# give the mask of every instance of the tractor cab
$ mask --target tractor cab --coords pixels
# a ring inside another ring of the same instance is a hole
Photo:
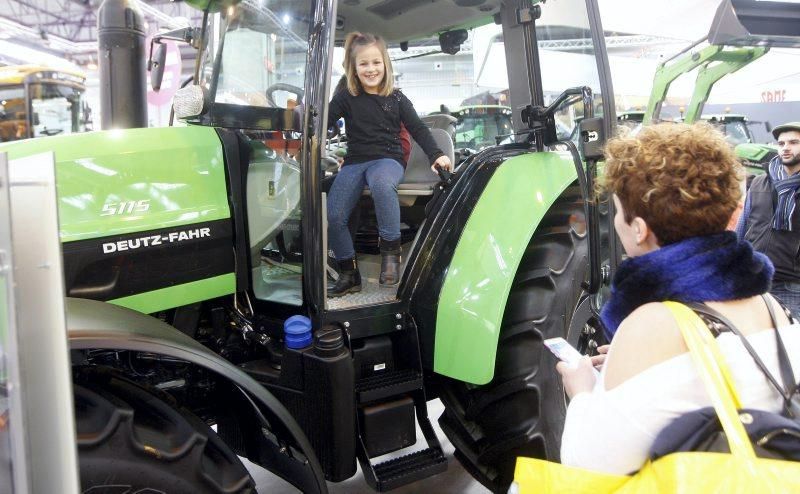
[[[207,18],[195,85],[179,90],[174,102],[176,116],[191,126],[214,127],[222,143],[234,228],[237,315],[249,329],[247,340],[264,344],[263,356],[241,364],[269,386],[285,386],[293,355],[273,330],[292,315],[308,315],[314,326],[342,330],[353,357],[359,460],[368,482],[380,490],[441,470],[444,460],[424,409],[426,374],[431,371],[454,381],[441,398],[451,410],[442,428],[466,451],[462,459],[485,485],[508,487],[513,470],[513,458],[525,448],[538,448],[539,454],[556,455],[556,431],[543,433],[528,417],[497,430],[495,439],[512,436],[515,446],[500,455],[483,456],[486,446],[465,435],[473,419],[462,416],[470,386],[492,386],[496,360],[518,359],[520,343],[498,339],[506,326],[525,325],[522,347],[534,352],[539,340],[532,333],[564,334],[564,324],[582,299],[601,290],[601,263],[610,260],[608,236],[599,237],[599,201],[591,194],[603,135],[611,135],[615,100],[607,72],[600,63],[605,55],[596,2],[580,0],[552,2],[443,2],[296,0],[226,2]],[[398,286],[380,287],[377,225],[369,189],[360,198],[350,225],[362,278],[362,291],[335,298],[325,296],[329,280],[326,197],[346,147],[347,121],[338,136],[327,128],[327,107],[341,74],[340,46],[350,31],[378,33],[387,41],[398,86],[422,114],[493,88],[508,94],[507,106],[461,108],[454,134],[433,125],[431,131],[438,147],[452,158],[459,145],[472,148],[451,176],[434,174],[425,153],[414,143],[399,193],[403,264]],[[538,381],[545,378],[520,361],[496,381],[523,390],[512,398],[515,409],[528,408],[540,393]],[[411,455],[402,474],[374,461],[381,454],[410,446],[408,425],[417,419],[429,447]],[[351,475],[347,455],[328,449],[327,442],[320,453],[332,480]],[[472,65],[472,49],[487,54],[480,82],[462,72],[465,61]],[[348,420],[332,414],[319,424],[334,435]],[[564,48],[563,39],[581,38],[581,49]],[[563,401],[547,401],[554,415],[563,415]],[[479,332],[465,339],[464,328],[473,328]],[[480,416],[488,420],[496,413],[488,410]],[[487,407],[502,405],[489,399]]]
[[[701,116],[701,120],[706,121],[718,128],[729,142],[734,146],[741,144],[747,144],[754,143],[755,140],[750,129],[748,120],[746,116],[738,114],[723,114],[719,115],[711,114]]]
[[[401,2],[324,2],[271,0],[264,2],[234,2],[209,18],[205,29],[212,34],[201,55],[198,85],[185,89],[175,99],[176,114],[188,123],[238,129],[248,162],[242,169],[242,188],[247,214],[249,275],[255,297],[262,301],[298,307],[308,302],[309,288],[321,299],[327,253],[324,197],[337,171],[337,163],[346,149],[346,134],[329,140],[328,129],[323,129],[327,103],[342,72],[339,48],[349,31],[371,31],[387,39],[399,79],[396,84],[418,105],[426,103],[423,93],[415,90],[421,70],[412,64],[422,59],[438,68],[462,51],[471,49],[475,30],[500,32],[504,29],[521,31],[525,24],[507,19],[500,1],[488,0],[474,4],[420,3],[401,9]],[[432,133],[439,147],[454,160],[454,151],[469,147],[472,153],[504,143],[525,142],[535,138],[524,131],[529,126],[507,106],[467,106],[452,115],[456,118],[454,137],[433,125]],[[403,257],[407,263],[423,229],[440,208],[442,191],[451,185],[431,171],[426,157],[414,143],[405,176],[398,189],[401,210]],[[358,225],[351,225],[364,283],[363,292],[322,302],[329,311],[399,302],[406,280],[392,288],[378,287],[377,226],[368,189],[359,202]],[[494,80],[486,82],[501,90],[517,90],[511,101],[520,108],[531,103],[531,92],[544,85],[541,104],[554,101],[568,85],[589,85],[601,94],[597,70],[590,82],[582,79],[588,71],[548,78],[549,70],[542,70],[543,80],[529,81],[521,53],[508,51],[501,38],[488,45]],[[564,9],[532,7],[538,13],[536,37],[543,43],[565,36],[564,30],[577,32],[588,27],[589,19],[584,1],[570,0],[576,13],[564,18]],[[559,135],[567,135],[584,114],[583,101],[578,98],[558,109],[559,115],[552,121]],[[542,64],[555,67],[561,55],[594,63],[593,44],[588,41],[580,54],[546,50]],[[321,10],[337,19],[329,40],[322,38]],[[413,58],[427,52],[438,53],[438,58]],[[302,285],[309,272],[320,280]],[[595,106],[602,111],[601,100],[595,96]],[[464,174],[460,169],[450,184]],[[417,106],[419,114],[430,108]],[[543,138],[539,137],[539,148],[544,149]],[[505,61],[510,54],[514,63]]]
[[[5,142],[34,137],[73,133],[86,131],[90,120],[88,105],[83,98],[85,75],[78,72],[52,69],[47,67],[30,65],[0,67],[0,142]]]
[[[645,112],[641,110],[629,110],[617,113],[617,124],[626,127],[632,130],[640,126],[644,118]]]

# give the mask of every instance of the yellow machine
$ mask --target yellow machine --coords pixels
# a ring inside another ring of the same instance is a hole
[[[54,69],[42,66],[28,65],[0,67],[0,142],[10,141],[34,137],[81,132],[87,130],[87,124],[90,120],[88,107],[84,100],[85,84],[85,75],[79,72]]]

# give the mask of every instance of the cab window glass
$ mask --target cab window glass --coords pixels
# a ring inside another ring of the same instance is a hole
[[[234,121],[247,112],[258,111],[256,120],[243,118],[242,131],[246,137],[248,157],[246,191],[249,251],[253,291],[256,299],[290,305],[302,306],[302,242],[300,225],[303,214],[301,207],[300,194],[303,172],[299,160],[302,133],[298,131],[303,105],[303,92],[312,2],[308,0],[262,0],[258,2],[243,2],[225,10],[212,27],[220,35],[210,43],[203,56],[202,83],[209,91],[215,103],[230,105],[226,118]],[[217,81],[211,80],[214,64],[219,64]],[[280,110],[278,119],[261,117],[275,114],[274,109]],[[255,123],[255,127],[245,127],[245,123]]]
[[[31,99],[33,137],[67,134],[84,130],[83,125],[81,92],[69,86],[54,84],[31,84],[29,88]]]
[[[0,142],[12,141],[27,137],[27,109],[25,104],[24,89],[21,85],[13,87],[6,87],[0,88]]]
[[[296,92],[304,83],[309,34],[311,1],[265,0],[240,4],[228,12],[223,21],[225,34],[214,101],[221,103],[247,106],[291,109],[300,103],[301,95]]]

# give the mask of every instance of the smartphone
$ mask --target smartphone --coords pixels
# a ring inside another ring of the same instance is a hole
[[[571,345],[562,337],[558,337],[556,338],[550,338],[543,341],[544,345],[560,360],[574,367],[583,356],[578,350]]]
[[[571,345],[563,338],[559,337],[544,340],[544,345],[560,360],[568,364],[568,366],[573,367],[577,366],[579,360],[584,356],[575,348]],[[594,374],[598,379],[601,373],[595,368],[593,368]]]

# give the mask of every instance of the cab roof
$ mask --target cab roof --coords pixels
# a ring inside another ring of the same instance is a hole
[[[343,39],[348,32],[359,31],[378,33],[390,43],[396,43],[429,37],[435,34],[455,29],[476,27],[493,22],[493,16],[500,11],[501,0],[456,0],[442,1],[420,0],[362,0],[355,2],[339,0],[337,10],[337,39]]]
[[[6,66],[0,67],[0,84],[22,84],[27,77],[34,74],[46,72],[60,74],[66,76],[74,82],[77,78],[81,83],[86,80],[86,75],[80,72],[68,70],[57,69],[50,67],[38,65],[17,65],[13,66]]]
[[[735,114],[727,113],[725,114],[703,114],[701,117],[702,120],[717,121],[723,122],[740,121],[747,121],[747,116],[740,114]]]
[[[391,44],[428,38],[439,33],[461,28],[472,28],[493,22],[494,15],[499,13],[502,0],[337,0],[336,39],[341,42],[348,32],[355,31],[378,33]],[[183,0],[194,8],[214,13],[241,3],[246,4],[259,0]],[[287,5],[296,0],[270,0],[267,4],[268,8],[276,12],[280,11],[282,5]]]

